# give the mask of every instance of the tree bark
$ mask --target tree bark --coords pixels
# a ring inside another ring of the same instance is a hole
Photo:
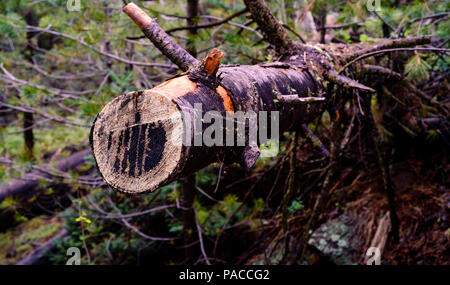
[[[255,112],[259,118],[261,111],[278,112],[280,132],[291,130],[294,125],[308,123],[329,107],[336,105],[342,98],[337,97],[345,91],[375,92],[374,90],[344,75],[360,57],[374,51],[430,43],[430,38],[422,37],[387,40],[372,43],[352,44],[315,45],[301,44],[291,40],[262,0],[245,2],[254,19],[280,55],[280,61],[250,66],[246,65],[218,66],[222,56],[217,50],[213,51],[200,63],[174,42],[156,23],[134,4],[124,6],[124,12],[128,14],[158,48],[183,70],[188,70],[149,90],[137,91],[122,95],[107,104],[97,117],[91,130],[91,145],[100,172],[107,183],[117,190],[129,193],[141,193],[155,190],[161,186],[183,177],[214,162],[223,160],[239,162],[248,170],[259,156],[258,142],[245,139],[245,145],[236,147],[223,144],[196,146],[196,138],[202,137],[210,123],[202,122],[199,127],[195,125],[195,119],[210,111],[217,111],[222,119],[237,112]],[[202,110],[195,109],[196,104],[201,104]],[[297,95],[298,100],[291,99]],[[164,47],[161,42],[167,43]]]
[[[212,81],[206,81],[195,73],[180,76],[170,80],[150,90],[132,92],[118,97],[106,106],[96,119],[92,129],[92,142],[93,150],[99,169],[107,183],[120,190],[130,193],[152,191],[162,185],[178,179],[211,163],[222,159],[224,155],[249,166],[244,160],[251,150],[250,145],[237,148],[222,146],[195,146],[195,137],[202,136],[208,124],[202,124],[200,133],[188,133],[182,121],[177,119],[184,117],[185,121],[190,122],[190,130],[195,130],[196,117],[204,114],[209,111],[217,111],[224,117],[237,111],[253,111],[257,114],[261,111],[280,111],[280,131],[289,130],[295,123],[312,121],[323,109],[324,105],[321,101],[303,105],[278,102],[278,95],[296,95],[300,97],[318,97],[319,85],[309,73],[300,69],[295,64],[274,63],[254,66],[221,66],[218,71],[223,77],[220,83]],[[201,114],[195,111],[195,104],[202,104]],[[176,143],[185,138],[189,141],[182,145]],[[174,143],[170,138],[178,135]]]

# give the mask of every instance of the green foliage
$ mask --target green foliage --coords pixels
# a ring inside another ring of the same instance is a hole
[[[239,220],[243,218],[248,208],[244,207],[239,211],[238,211],[242,203],[238,201],[237,195],[230,194],[225,196],[223,201],[220,203],[218,203],[209,208],[201,205],[198,201],[194,204],[199,222],[206,234],[212,236],[216,235],[229,220],[233,218]],[[230,226],[229,222],[227,226]]]
[[[49,239],[61,229],[61,223],[56,219],[45,219],[38,217],[28,220],[22,220],[20,225],[16,228],[14,228],[0,234],[0,253],[4,253],[9,252],[9,255],[4,254],[0,254],[0,264],[14,264],[39,246],[39,244],[43,243]]]
[[[0,14],[0,34],[5,37],[8,38],[15,40],[22,40],[22,43],[25,36],[25,24],[22,18],[16,13],[9,13],[5,15]]]
[[[407,78],[414,81],[421,82],[423,81],[429,77],[429,71],[431,67],[430,66],[423,57],[424,56],[416,52],[416,55],[415,55],[409,59],[405,66],[405,73],[407,74]]]
[[[360,34],[360,42],[367,42],[374,41],[375,39],[368,36],[364,34]]]
[[[299,198],[292,200],[292,202],[290,206],[288,207],[288,211],[290,215],[291,216],[292,216],[298,211],[302,210],[304,207],[303,203]]]

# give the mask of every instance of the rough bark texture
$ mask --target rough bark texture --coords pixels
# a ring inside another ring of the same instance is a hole
[[[170,121],[170,117],[181,118],[181,111],[188,116],[191,123],[191,132],[195,129],[195,104],[199,103],[203,105],[201,117],[208,111],[217,111],[225,117],[227,112],[244,111],[280,111],[280,130],[288,130],[298,122],[308,122],[322,111],[324,104],[316,103],[309,105],[295,105],[278,102],[277,95],[296,95],[300,97],[313,97],[319,95],[320,86],[309,73],[294,65],[282,63],[272,63],[253,66],[221,66],[216,73],[223,79],[219,82],[207,76],[203,77],[194,72],[172,79],[152,89],[141,92],[132,92],[118,97],[106,106],[97,117],[92,129],[93,152],[100,170],[108,184],[119,190],[132,193],[152,191],[164,184],[184,176],[213,162],[221,161],[226,153],[229,160],[240,161],[246,147],[206,146],[194,146],[195,133],[187,134],[182,122],[176,120]],[[174,135],[179,139],[186,137],[191,141],[186,145],[176,146],[170,138]],[[201,134],[209,125],[204,123]]]
[[[260,28],[265,31],[265,39],[275,47],[278,53],[283,54],[290,50],[295,44],[289,37],[282,25],[272,14],[269,9],[264,2],[264,0],[244,0],[245,4],[249,9],[254,19]]]
[[[337,96],[344,94],[342,90],[366,92],[374,92],[373,89],[346,76],[346,71],[360,55],[388,48],[428,43],[430,38],[407,38],[352,45],[348,44],[312,45],[298,43],[291,40],[262,0],[245,2],[254,19],[280,55],[280,61],[251,66],[241,65],[232,65],[217,67],[221,58],[217,51],[211,52],[200,64],[172,40],[145,14],[135,12],[138,8],[126,6],[124,10],[143,30],[146,35],[170,59],[184,69],[191,67],[188,71],[177,76],[150,90],[132,92],[118,97],[104,107],[95,120],[91,132],[91,142],[95,159],[106,182],[116,189],[130,193],[139,193],[151,191],[217,161],[239,162],[247,169],[253,165],[259,154],[257,143],[246,140],[245,146],[195,145],[195,137],[201,136],[210,124],[203,122],[197,129],[194,124],[196,116],[202,116],[209,111],[217,111],[223,118],[238,111],[254,111],[259,116],[261,111],[279,111],[280,132],[290,130],[293,126],[306,123],[314,119],[327,108],[332,108],[340,100]],[[195,104],[202,104],[201,114],[196,114]],[[292,96],[298,96],[299,100],[292,100]]]

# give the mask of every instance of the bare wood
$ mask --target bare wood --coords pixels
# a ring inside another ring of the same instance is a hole
[[[181,136],[183,132],[183,127],[181,119],[181,114],[177,107],[167,95],[156,88],[155,89],[129,93],[118,97],[108,104],[97,117],[92,128],[92,146],[99,170],[106,182],[116,189],[131,193],[137,193],[155,189],[175,171],[182,154]]]
[[[323,97],[299,97],[299,96],[295,94],[296,95],[279,95],[278,94],[277,99],[283,102],[294,104],[308,104],[314,102],[320,102],[325,100],[327,98]]]
[[[374,247],[379,249],[381,255],[386,245],[387,240],[389,233],[391,229],[390,212],[388,211],[380,220],[375,234],[371,242],[370,247]],[[369,257],[366,256],[365,261],[366,264]]]
[[[140,30],[144,30],[148,25],[152,23],[152,20],[150,16],[146,14],[143,10],[133,3],[129,3],[128,5],[124,6],[122,10],[126,14],[142,29]]]
[[[211,75],[216,72],[219,65],[221,61],[225,54],[225,53],[219,50],[214,48],[206,57],[204,60],[205,64],[204,65],[204,72],[205,70],[208,75]]]

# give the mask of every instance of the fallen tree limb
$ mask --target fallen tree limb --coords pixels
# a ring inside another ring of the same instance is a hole
[[[140,193],[150,191],[204,167],[212,162],[240,162],[247,170],[254,164],[260,153],[258,145],[265,142],[249,137],[250,130],[248,126],[240,126],[246,128],[244,144],[235,146],[234,141],[240,135],[225,123],[240,112],[257,114],[258,121],[270,112],[270,122],[279,121],[279,132],[287,131],[313,120],[328,108],[335,107],[347,95],[356,90],[363,93],[371,93],[375,90],[336,71],[351,70],[352,62],[365,54],[383,49],[430,43],[431,37],[415,37],[400,39],[389,39],[371,43],[357,44],[309,45],[292,41],[283,28],[270,13],[263,0],[245,2],[250,12],[269,42],[273,45],[280,56],[280,61],[250,66],[246,65],[219,65],[223,55],[215,49],[200,63],[193,59],[179,46],[157,27],[153,21],[133,4],[125,5],[124,10],[143,31],[146,36],[165,54],[182,69],[187,71],[170,79],[153,89],[133,92],[117,97],[99,113],[93,125],[90,138],[94,156],[100,172],[107,183],[117,190],[129,193]],[[214,132],[214,144],[210,145],[200,142],[203,136],[212,131],[207,127],[217,123],[227,133],[226,137]],[[207,117],[211,110],[216,115]],[[196,118],[202,119],[198,125]],[[270,129],[276,129],[270,124]],[[167,42],[167,46],[161,44]]]
[[[42,259],[45,254],[51,252],[55,247],[55,242],[62,239],[70,234],[64,229],[63,229],[58,232],[50,239],[46,242],[33,251],[28,255],[24,258],[19,261],[16,265],[37,265],[42,263]]]
[[[51,177],[52,168],[48,167],[43,168],[48,171],[35,170],[29,173],[18,179],[15,179],[7,183],[0,186],[0,202],[4,200],[6,197],[13,196],[18,196],[24,198],[30,197],[38,191],[39,180],[42,179]],[[56,166],[56,169],[60,171],[65,172],[72,170],[85,163],[85,157],[91,153],[91,149],[86,149],[73,154],[70,156],[59,161]]]

